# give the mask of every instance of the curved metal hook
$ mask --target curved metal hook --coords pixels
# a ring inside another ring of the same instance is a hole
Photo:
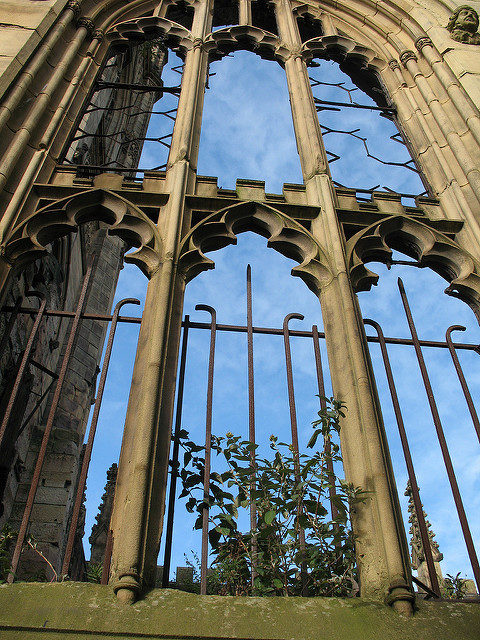
[[[375,321],[367,318],[363,319],[363,321],[364,325],[367,325],[372,326],[376,331],[379,337],[383,338],[384,336],[383,331],[381,327],[378,322]]]
[[[195,310],[200,311],[204,311],[209,312],[211,316],[212,324],[216,324],[216,310],[212,307],[208,305],[202,304],[198,304],[195,306]]]
[[[30,296],[36,297],[41,300],[44,300],[45,298],[45,294],[42,292],[35,290],[31,290],[25,293],[25,297],[32,297]]]
[[[113,316],[118,316],[120,309],[126,304],[132,304],[139,305],[141,304],[140,300],[133,298],[128,298],[120,300],[115,306],[114,309]]]
[[[283,322],[283,329],[284,331],[288,330],[288,324],[291,319],[305,320],[304,319],[304,315],[303,315],[299,313],[291,313],[287,315],[286,315]]]
[[[456,330],[461,331],[466,331],[466,327],[461,325],[451,325],[446,331],[446,340],[449,344],[452,342],[451,337],[451,333]]]

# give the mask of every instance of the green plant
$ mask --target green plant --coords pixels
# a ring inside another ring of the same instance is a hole
[[[4,583],[6,581],[10,567],[10,550],[17,536],[17,532],[12,529],[10,525],[7,522],[3,527],[0,533],[0,583]]]
[[[357,589],[353,535],[349,517],[356,504],[365,499],[365,492],[339,480],[333,472],[334,464],[341,462],[340,448],[336,442],[344,406],[332,398],[313,424],[314,432],[307,446],[312,452],[297,455],[290,444],[279,442],[276,436],[270,436],[271,457],[257,456],[258,446],[230,433],[223,437],[212,436],[212,449],[223,461],[226,471],[211,474],[208,499],[203,495],[204,461],[204,448],[188,440],[188,432],[182,431],[181,436],[184,453],[184,467],[180,474],[183,485],[182,497],[187,497],[186,510],[199,514],[194,527],[201,529],[204,509],[209,506],[209,538],[213,557],[209,580],[209,592],[234,595],[351,595]],[[241,509],[247,509],[255,504],[257,525],[255,531],[243,533],[239,527]],[[336,490],[332,498],[336,514],[332,517],[326,506],[332,487]],[[323,447],[314,451],[320,435],[323,439]]]
[[[100,583],[102,575],[103,567],[102,562],[96,563],[89,562],[88,565],[86,574],[87,582],[96,583]]]
[[[465,597],[467,588],[467,581],[460,577],[460,572],[453,576],[447,573],[444,579],[444,593],[444,597],[451,599],[462,599]]]

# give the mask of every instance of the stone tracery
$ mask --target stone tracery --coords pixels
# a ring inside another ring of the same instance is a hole
[[[191,30],[160,15],[164,7],[157,2],[118,3],[107,0],[86,13],[73,27],[72,16],[66,17],[55,42],[65,71],[73,71],[76,84],[67,85],[61,77],[38,89],[45,107],[61,104],[51,136],[36,147],[31,132],[44,115],[39,106],[29,113],[28,127],[14,131],[14,142],[0,166],[0,182],[6,189],[7,214],[3,221],[3,256],[16,264],[43,253],[46,244],[85,220],[94,219],[111,225],[110,232],[141,248],[129,256],[152,278],[148,307],[139,349],[143,359],[135,381],[145,373],[145,392],[133,394],[125,434],[125,444],[119,469],[113,575],[120,600],[131,601],[149,582],[160,533],[171,410],[171,389],[178,342],[174,310],[182,300],[184,275],[187,280],[212,264],[202,252],[235,241],[235,233],[249,227],[268,236],[271,245],[302,263],[295,270],[320,297],[327,317],[350,350],[345,354],[331,336],[327,338],[331,359],[334,388],[345,395],[350,409],[346,430],[353,444],[346,444],[347,474],[361,486],[369,464],[373,470],[372,506],[362,508],[357,520],[358,531],[377,531],[377,538],[359,540],[364,593],[383,598],[388,593],[400,610],[409,611],[411,598],[401,540],[392,526],[398,516],[389,486],[390,465],[382,450],[382,425],[372,390],[361,389],[357,380],[368,380],[369,369],[356,328],[353,291],[370,286],[376,278],[363,265],[369,258],[388,258],[390,244],[406,246],[421,260],[432,265],[452,281],[450,290],[477,307],[479,300],[478,266],[480,239],[478,208],[480,201],[479,147],[479,116],[454,68],[440,53],[442,43],[427,34],[420,9],[410,16],[394,3],[315,3],[325,33],[302,43],[291,3],[275,2],[278,36],[253,24],[249,2],[241,0],[238,25],[212,32],[211,14],[207,2],[194,2],[195,13]],[[55,183],[55,170],[50,168],[66,139],[84,93],[88,93],[94,75],[93,62],[100,64],[110,41],[161,38],[165,45],[180,51],[185,60],[184,79],[165,183],[166,200],[158,204],[161,211],[157,228],[139,208],[117,195],[91,190],[36,210],[39,200],[30,190],[39,174]],[[185,196],[194,190],[197,146],[208,61],[244,48],[285,65],[309,205],[320,210],[307,233],[294,221],[259,202],[239,203],[218,212],[191,230]],[[379,75],[398,110],[399,119],[440,202],[441,217],[455,230],[447,237],[432,225],[394,216],[362,230],[348,242],[349,254],[343,254],[344,239],[337,215],[337,198],[328,174],[328,166],[308,84],[307,62],[316,57],[337,59]],[[478,34],[459,24],[460,7],[450,30],[454,39],[477,45]],[[68,3],[66,11],[78,19],[82,3]],[[1,112],[0,123],[7,123],[13,102]],[[347,463],[357,459],[354,448],[362,449],[363,464]],[[38,53],[38,69],[46,62],[48,52]],[[152,326],[159,330],[153,341],[145,337]],[[64,31],[73,37],[64,47],[60,37]],[[137,437],[138,415],[145,417],[139,428],[142,438]],[[446,7],[435,2],[436,10],[444,16]],[[298,12],[306,15],[310,9],[297,6]],[[361,430],[370,428],[368,440]],[[78,53],[88,47],[86,58]]]

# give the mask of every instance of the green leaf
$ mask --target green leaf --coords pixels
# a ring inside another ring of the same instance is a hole
[[[274,510],[269,510],[264,516],[264,520],[267,525],[270,525],[273,521],[274,520],[276,515],[276,511]]]
[[[277,578],[274,578],[273,582],[274,586],[278,589],[283,589],[284,586],[281,580]]]

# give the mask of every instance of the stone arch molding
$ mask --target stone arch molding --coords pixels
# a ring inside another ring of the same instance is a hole
[[[448,237],[444,234],[424,224],[403,216],[392,216],[368,227],[354,235],[347,243],[347,256],[352,285],[355,291],[367,291],[378,282],[379,276],[371,271],[365,266],[365,262],[376,261],[389,263],[391,259],[392,249],[396,249],[417,260],[421,265],[430,267],[450,283],[444,292],[466,302],[472,309],[480,323],[480,263]]]
[[[216,250],[237,242],[237,234],[246,231],[252,231],[267,238],[267,246],[276,250],[286,257],[296,260],[299,264],[291,270],[292,275],[300,277],[317,296],[321,288],[331,280],[331,273],[325,253],[316,239],[298,222],[274,208],[260,202],[250,201],[237,203],[212,214],[193,227],[183,240],[180,248],[179,269],[184,275],[187,283],[202,271],[214,268],[215,263],[203,253]]]
[[[118,23],[107,32],[107,36],[110,42],[117,44],[130,41],[139,42],[156,39],[161,40],[166,47],[184,54],[195,46],[191,32],[181,25],[168,19],[155,16],[150,16],[130,20]]]
[[[22,265],[46,254],[48,245],[58,238],[77,230],[79,225],[91,221],[99,221],[107,225],[109,234],[120,238],[127,244],[127,250],[136,247],[135,251],[125,256],[125,261],[136,265],[149,278],[160,266],[162,245],[159,233],[153,222],[137,207],[124,198],[110,191],[102,189],[93,189],[60,200],[41,208],[14,228],[3,248],[3,258],[11,264]]]
[[[376,52],[372,49],[364,45],[358,43],[351,38],[344,35],[330,35],[313,38],[305,42],[302,47],[302,55],[305,61],[309,62],[316,57],[335,60],[339,62],[346,60],[355,63],[360,67],[374,71],[379,72],[385,67],[386,61]]]
[[[276,60],[281,63],[290,55],[289,51],[284,45],[278,36],[260,28],[250,25],[238,25],[217,30],[211,33],[206,37],[204,45],[205,50],[209,53],[212,60],[218,60],[230,53],[241,50],[250,51],[267,60]]]

